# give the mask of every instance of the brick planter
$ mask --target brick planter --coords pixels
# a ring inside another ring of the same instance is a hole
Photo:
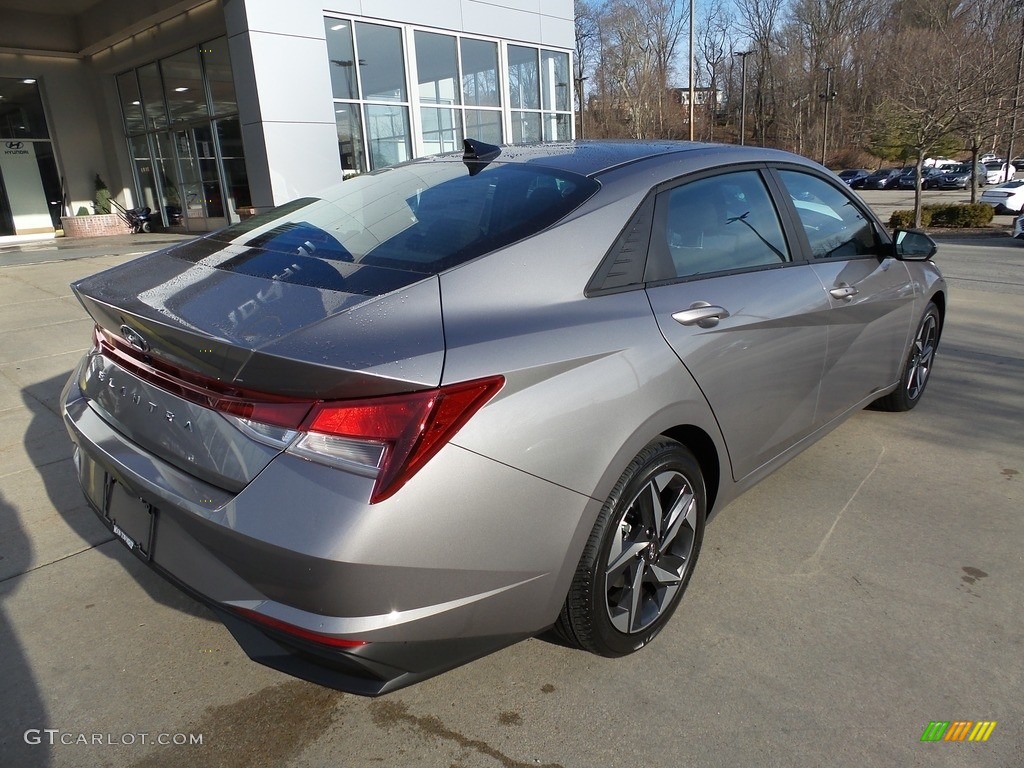
[[[118,214],[99,214],[94,215],[62,217],[61,221],[65,237],[75,238],[109,236],[113,235],[130,234],[131,230],[123,219]]]

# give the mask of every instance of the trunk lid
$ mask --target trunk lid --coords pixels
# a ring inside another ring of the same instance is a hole
[[[92,319],[112,334],[123,338],[143,352],[205,377],[272,394],[313,399],[334,399],[378,395],[436,386],[440,380],[444,351],[439,290],[436,276],[375,266],[363,266],[298,251],[284,252],[220,241],[211,236],[162,251],[73,283],[72,288]]]
[[[236,419],[196,402],[195,387],[238,399],[309,402],[378,396],[438,386],[445,356],[437,276],[342,261],[311,240],[312,231],[296,232],[292,229],[268,248],[208,237],[159,252],[73,283],[73,291],[91,316],[121,353],[91,354],[78,373],[79,388],[100,416],[141,448],[217,487],[238,492],[284,448],[239,425]],[[300,246],[290,247],[301,236]]]

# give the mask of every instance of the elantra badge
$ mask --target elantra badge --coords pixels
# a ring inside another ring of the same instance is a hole
[[[120,332],[126,341],[134,347],[143,352],[148,352],[150,349],[150,345],[142,335],[126,324],[120,327]]]

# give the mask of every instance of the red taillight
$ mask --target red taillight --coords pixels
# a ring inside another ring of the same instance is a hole
[[[95,326],[95,343],[101,353],[132,373],[180,397],[245,422],[240,427],[254,437],[298,455],[376,478],[370,500],[372,504],[390,497],[430,460],[505,383],[501,375],[417,392],[346,401],[314,401],[274,395],[243,388],[189,371],[135,349],[103,328]],[[287,433],[271,436],[260,425],[280,428]]]
[[[303,431],[351,441],[358,445],[364,442],[381,446],[377,478],[370,501],[374,503],[390,497],[432,458],[476,412],[498,392],[504,383],[504,377],[496,376],[417,392],[349,402],[326,402],[316,405],[303,426]]]
[[[344,639],[322,634],[261,614],[249,609],[237,607],[230,608],[241,616],[259,624],[292,636],[319,644],[340,648],[356,648],[368,645],[366,641]]]

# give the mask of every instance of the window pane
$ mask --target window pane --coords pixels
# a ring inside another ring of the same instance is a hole
[[[456,45],[455,37],[417,31],[415,35],[416,53],[420,101],[425,104],[455,105],[460,103]]]
[[[197,119],[209,117],[202,81],[197,49],[191,49],[161,60],[161,70],[164,78],[165,94],[172,123],[177,124],[190,122]]]
[[[466,136],[491,144],[499,145],[503,142],[501,118],[501,113],[497,111],[473,110],[465,110]]]
[[[163,87],[157,63],[153,62],[138,69],[138,76],[143,98],[143,105],[149,130],[166,128],[168,124],[163,95]]]
[[[848,258],[879,253],[873,226],[846,194],[829,183],[808,174],[791,171],[781,171],[780,175],[787,189],[806,232],[814,258]]]
[[[566,114],[553,114],[545,113],[543,121],[544,141],[565,141],[570,139],[570,122],[571,116]]]
[[[206,216],[213,218],[221,218],[226,216],[219,168],[214,147],[213,127],[208,123],[192,129],[192,136],[194,143],[200,178],[202,200],[206,211]]]
[[[339,149],[343,178],[348,178],[366,171],[364,158],[362,132],[360,122],[358,104],[351,104],[335,103],[336,123]]]
[[[216,125],[225,175],[224,184],[228,197],[228,213],[237,212],[240,207],[247,207],[252,205],[251,197],[245,165],[244,152],[239,119],[236,117],[217,121]]]
[[[171,226],[183,224],[183,216],[182,199],[179,189],[178,178],[171,134],[167,133],[161,133],[156,136],[155,148],[157,153],[154,164],[158,176],[158,180],[162,187],[165,209],[166,223]]]
[[[214,114],[219,116],[236,114],[238,112],[227,42],[226,38],[222,37],[204,44],[201,48],[201,52],[204,68],[213,106]]]
[[[157,186],[147,138],[145,135],[131,137],[130,144],[136,173],[142,198],[136,201],[136,207],[149,207],[151,211],[158,212],[159,208],[159,198],[157,192]]]
[[[669,258],[676,277],[688,277],[708,273],[779,264],[790,261],[777,213],[757,172],[741,172],[699,180],[674,189],[659,197],[656,218],[664,226],[657,226],[651,244],[660,251],[654,257]]]
[[[408,109],[403,106],[366,105],[365,109],[367,130],[370,153],[371,170],[403,162],[411,158],[411,150]]]
[[[9,139],[27,138],[42,139],[49,138],[45,117],[38,89],[38,83],[34,80],[27,82],[20,78],[0,78],[0,138]]]
[[[355,60],[351,27],[351,22],[332,18],[325,18],[325,27],[332,84],[334,98],[347,99],[358,99],[355,69]]]
[[[369,100],[394,101],[407,101],[407,96],[401,30],[397,28],[363,23],[356,23],[356,33],[359,52],[359,73],[362,84],[363,98]]]
[[[428,154],[435,154],[459,150],[462,148],[462,129],[458,111],[449,109],[423,107],[421,111],[421,117],[424,151]]]
[[[173,133],[175,147],[177,151],[179,190],[182,199],[184,216],[190,219],[203,218],[205,206],[199,163],[199,148],[192,130],[178,130]]]
[[[512,143],[517,144],[539,142],[541,139],[541,115],[536,113],[512,112]]]
[[[540,109],[538,66],[538,49],[508,45],[510,99],[512,108],[535,109]]]
[[[570,95],[569,54],[542,50],[542,72],[543,110],[569,111]]]
[[[126,133],[130,135],[145,131],[145,119],[142,107],[141,97],[135,71],[133,71],[117,76],[117,83]]]
[[[462,79],[465,104],[472,106],[500,106],[498,75],[498,51],[496,43],[463,38],[460,43],[462,58]]]

